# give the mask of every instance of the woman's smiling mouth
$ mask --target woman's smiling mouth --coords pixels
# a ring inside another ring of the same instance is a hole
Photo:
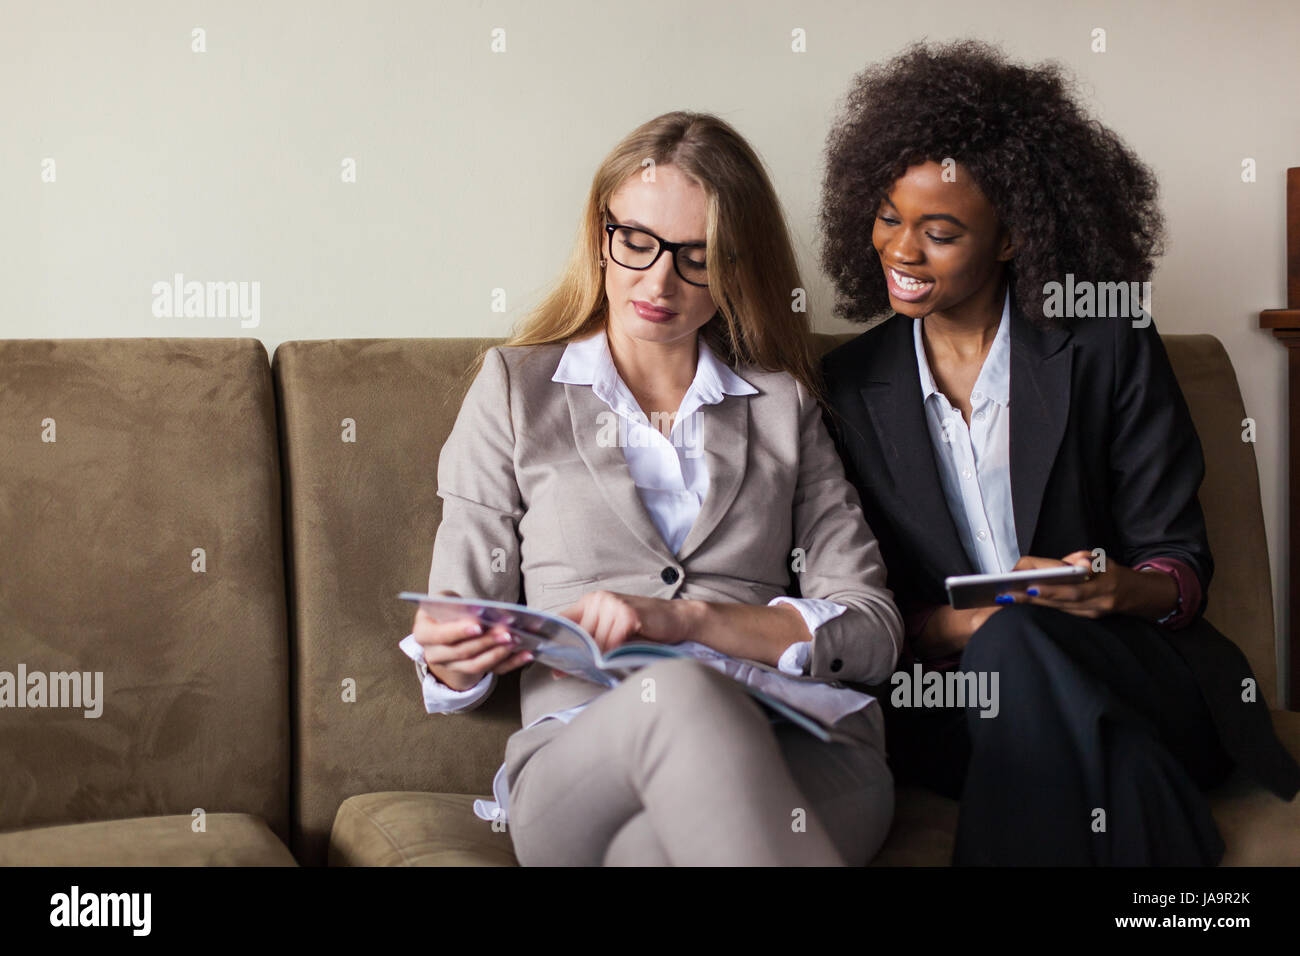
[[[925,297],[934,285],[934,280],[916,278],[900,272],[890,267],[885,268],[890,294],[904,301],[917,301]]]

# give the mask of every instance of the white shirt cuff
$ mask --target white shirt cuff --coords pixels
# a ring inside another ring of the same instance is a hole
[[[425,707],[428,713],[450,713],[465,709],[487,696],[494,687],[496,675],[489,672],[474,686],[464,691],[457,691],[443,684],[429,671],[423,655],[423,649],[411,634],[399,642],[399,648],[415,662],[417,675],[420,679]]]
[[[795,598],[779,596],[768,602],[768,606],[784,603],[792,605],[801,615],[810,634],[815,636],[817,628],[846,611],[847,607],[825,599]],[[778,670],[793,675],[804,675],[807,671],[807,664],[811,654],[811,641],[803,641],[792,644],[786,648],[778,662]]]
[[[778,669],[784,673],[799,676],[806,674],[807,664],[811,651],[811,641],[803,641],[789,645],[778,660]]]

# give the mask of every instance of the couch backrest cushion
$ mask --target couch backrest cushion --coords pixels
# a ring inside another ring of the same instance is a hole
[[[1245,411],[1234,368],[1220,341],[1210,334],[1161,336],[1187,402],[1201,440],[1207,472],[1199,493],[1215,565],[1205,617],[1244,651],[1270,705],[1277,706],[1277,640],[1274,628],[1271,573],[1254,442],[1243,440]]]
[[[518,675],[501,680],[489,701],[470,713],[448,716],[426,714],[413,665],[396,646],[411,629],[416,607],[395,597],[400,590],[426,591],[441,502],[437,495],[437,460],[469,383],[466,371],[480,351],[498,340],[469,339],[291,341],[277,347],[272,367],[280,404],[289,542],[294,670],[294,853],[304,865],[324,865],[330,829],[340,803],[351,795],[383,790],[488,793],[510,732],[519,726]]]
[[[266,350],[256,339],[188,339],[13,340],[0,342],[0,672],[102,674],[102,715],[92,719],[78,708],[0,709],[0,830],[150,815],[227,811],[255,813],[287,840],[289,819],[288,648],[275,413]]]

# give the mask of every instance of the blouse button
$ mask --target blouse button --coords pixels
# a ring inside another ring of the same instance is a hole
[[[983,421],[984,417],[984,412],[980,411],[975,413],[974,418],[978,421]]]
[[[985,540],[987,536],[986,530],[980,530],[977,534],[977,538],[981,541]]]

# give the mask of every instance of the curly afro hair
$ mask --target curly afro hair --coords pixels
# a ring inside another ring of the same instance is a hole
[[[1010,62],[994,46],[969,39],[937,47],[918,42],[888,62],[870,67],[855,77],[844,110],[828,137],[821,217],[824,240],[821,261],[837,287],[836,315],[862,323],[890,310],[886,283],[871,237],[878,206],[898,178],[913,165],[950,157],[967,169],[1013,237],[1016,250],[1007,270],[1017,305],[1029,320],[1049,325],[1043,314],[1045,283],[1063,282],[1067,273],[1097,281],[1146,281],[1163,247],[1163,218],[1157,206],[1157,179],[1115,133],[1087,115],[1072,95],[1072,84],[1059,65],[1051,62],[1029,67]]]

